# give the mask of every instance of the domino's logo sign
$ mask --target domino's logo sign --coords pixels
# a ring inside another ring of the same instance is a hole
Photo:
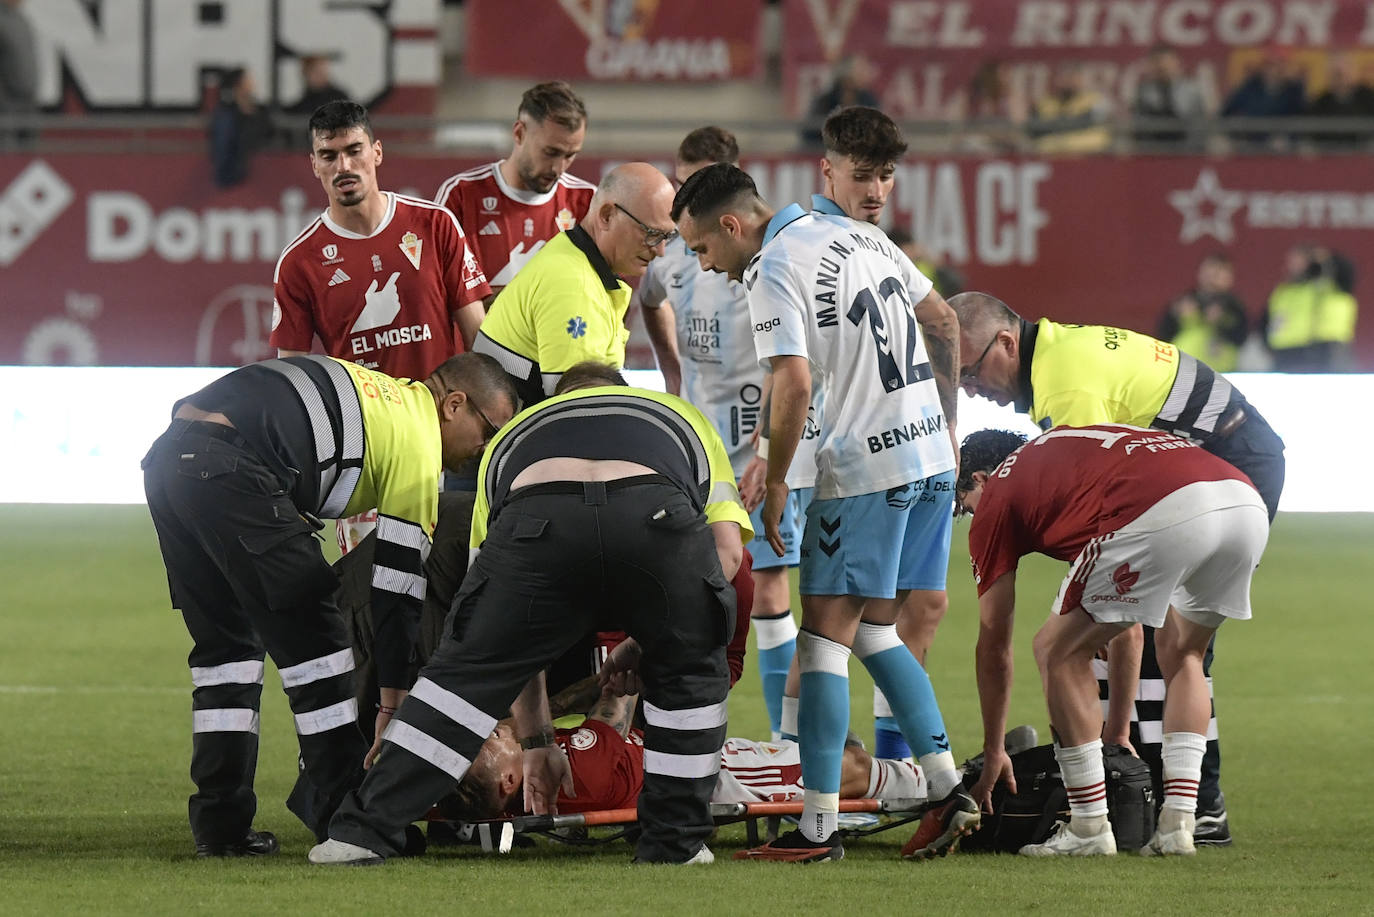
[[[26,167],[0,195],[0,266],[9,266],[70,206],[74,196],[72,189],[54,170],[41,160],[35,160]]]

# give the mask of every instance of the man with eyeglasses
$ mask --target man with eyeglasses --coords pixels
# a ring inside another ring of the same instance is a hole
[[[493,356],[514,379],[524,402],[533,405],[551,394],[562,372],[578,362],[591,361],[622,367],[629,333],[625,320],[632,289],[620,278],[637,278],[677,235],[670,213],[674,191],[667,177],[649,163],[633,162],[619,166],[606,175],[580,224],[550,240],[496,297],[472,349]]]
[[[960,321],[960,385],[970,396],[979,395],[1027,414],[1043,428],[1114,423],[1159,429],[1186,437],[1246,473],[1263,499],[1271,522],[1276,514],[1285,476],[1284,443],[1263,417],[1223,375],[1173,345],[1133,331],[1105,326],[1026,321],[999,299],[982,292],[962,292],[949,299]],[[1163,679],[1154,650],[1153,629],[1146,628],[1143,637],[1135,629],[1113,641],[1109,654],[1117,671],[1124,657],[1133,671],[1139,664],[1139,687],[1133,708],[1121,691],[1112,698],[1107,688],[1113,681],[1104,661],[1098,666],[1102,693],[1111,705],[1103,741],[1131,744],[1150,765],[1158,786],[1169,749],[1162,732]],[[1207,747],[1197,799],[1196,844],[1222,846],[1233,842],[1219,781],[1220,755],[1214,714],[1207,730]],[[1209,690],[1212,648],[1203,659]]]
[[[412,683],[414,643],[426,587],[422,564],[436,523],[441,471],[476,455],[520,406],[509,377],[487,356],[465,354],[448,359],[423,381],[399,379],[323,355],[281,358],[237,369],[175,404],[170,428],[156,441],[143,461],[148,505],[166,566],[173,606],[181,610],[193,643],[189,658],[193,687],[190,822],[200,857],[275,854],[276,838],[252,828],[264,655],[273,656],[294,715],[309,805],[292,803],[293,810],[321,840],[330,816],[376,754],[359,728],[353,685],[354,658],[345,623],[333,596],[337,580],[314,537],[324,518],[338,518],[371,506],[378,509],[377,544],[371,579],[374,647],[381,701],[375,725],[379,736]]]

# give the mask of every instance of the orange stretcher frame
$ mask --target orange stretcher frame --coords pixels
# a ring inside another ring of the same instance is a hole
[[[506,853],[512,849],[515,836],[539,835],[569,846],[597,846],[623,838],[637,822],[637,809],[628,808],[555,815],[526,815],[468,823],[473,835],[487,852]],[[767,820],[767,839],[776,836],[779,820],[785,815],[800,815],[804,804],[799,800],[788,802],[713,803],[710,808],[713,819],[718,826],[746,821],[748,842],[752,845],[760,843],[759,820]],[[845,838],[866,836],[908,824],[919,818],[926,799],[844,799],[839,802],[839,813],[869,813],[892,816],[874,825],[840,830]],[[586,828],[617,828],[614,832],[591,834]],[[428,816],[429,821],[448,821],[435,809]]]

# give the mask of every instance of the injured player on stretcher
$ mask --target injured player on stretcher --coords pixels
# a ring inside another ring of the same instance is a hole
[[[557,742],[567,756],[571,768],[574,793],[559,792],[556,812],[566,814],[635,807],[643,778],[644,749],[639,731],[632,726],[636,695],[617,696],[607,688],[579,726],[557,730]],[[721,750],[721,764],[712,803],[801,801],[803,792],[799,751],[795,741],[759,742],[730,737]],[[458,787],[456,799],[450,797],[441,808],[447,817],[468,821],[522,814],[522,750],[507,721],[499,722]],[[845,746],[840,797],[925,801],[927,788],[919,766],[909,762],[874,758],[858,743]]]

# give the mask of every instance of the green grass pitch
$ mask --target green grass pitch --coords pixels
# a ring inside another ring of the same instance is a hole
[[[197,861],[185,819],[189,741],[187,635],[169,605],[153,532],[143,507],[3,506],[0,514],[0,718],[6,741],[0,760],[0,914],[107,913],[168,914],[640,913],[967,914],[1374,914],[1374,666],[1369,575],[1374,565],[1374,516],[1281,515],[1254,587],[1255,619],[1223,628],[1215,673],[1224,753],[1224,779],[1236,845],[1184,860],[1126,857],[1065,862],[968,855],[918,865],[899,861],[905,830],[851,843],[844,863],[807,867],[731,862],[728,856],[744,844],[743,828],[727,827],[711,844],[721,861],[706,869],[633,867],[624,843],[586,852],[548,845],[497,859],[465,847],[368,870],[322,869],[304,862],[311,838],[282,805],[294,772],[294,734],[275,673],[269,673],[263,704],[258,826],[278,832],[284,853],[269,861]],[[951,610],[938,636],[929,665],[960,760],[977,751],[981,738],[973,666],[976,612],[962,523],[956,530],[950,580]],[[1031,722],[1048,735],[1028,644],[1055,591],[1063,565],[1034,558],[1022,566],[1014,722]],[[767,730],[752,659],[731,700],[731,733],[757,737]],[[871,736],[867,680],[854,665],[854,726]]]

